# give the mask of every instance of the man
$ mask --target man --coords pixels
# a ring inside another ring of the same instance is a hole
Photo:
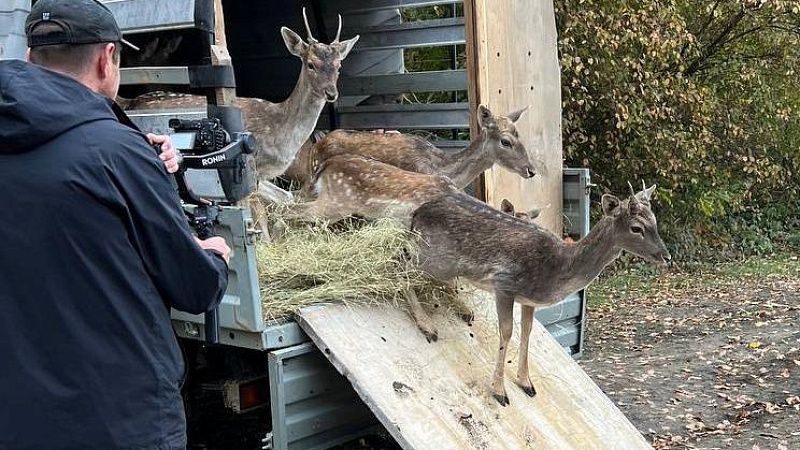
[[[114,18],[104,6],[92,0],[38,0],[26,23],[30,64],[19,61],[0,61],[0,332],[0,450],[40,449],[182,449],[186,444],[184,413],[180,393],[185,368],[170,322],[169,306],[195,314],[207,311],[217,305],[226,288],[229,249],[221,237],[199,242],[192,235],[162,161],[143,134],[121,123],[111,106],[119,85],[119,54],[122,37]],[[166,144],[165,138],[150,138]]]

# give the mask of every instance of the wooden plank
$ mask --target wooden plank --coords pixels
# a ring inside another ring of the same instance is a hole
[[[475,0],[464,0],[465,28],[466,44],[466,64],[468,76],[468,94],[470,111],[476,111],[481,99],[480,83],[478,81],[479,72],[478,51],[480,46],[481,38],[476,22],[475,5]],[[486,192],[485,175],[481,174],[472,184],[472,189],[476,198],[486,201]],[[470,118],[470,129],[471,139],[477,138],[478,125],[476,116],[473,113]]]
[[[554,12],[551,0],[524,1],[502,0],[465,0],[465,7],[467,31],[469,42],[467,46],[469,70],[471,74],[470,95],[473,107],[478,103],[487,104],[495,113],[505,113],[530,104],[530,109],[519,122],[518,129],[528,150],[542,162],[538,174],[533,180],[525,180],[496,166],[485,174],[486,201],[496,206],[505,198],[510,199],[519,209],[542,208],[542,214],[538,222],[557,233],[561,233],[561,178],[562,156],[560,129],[561,115],[560,85]]]
[[[505,381],[511,405],[503,408],[488,393],[498,338],[492,306],[482,294],[471,299],[477,318],[471,327],[452,317],[437,314],[434,319],[439,332],[438,342],[428,344],[405,312],[391,307],[363,307],[321,306],[300,311],[298,318],[300,324],[335,367],[351,382],[357,392],[403,449],[459,450],[464,449],[497,450],[530,448],[553,449],[650,449],[649,445],[636,429],[537,321],[534,326],[531,338],[530,361],[532,379],[538,391],[537,397],[529,398],[514,382],[519,326],[511,343]]]

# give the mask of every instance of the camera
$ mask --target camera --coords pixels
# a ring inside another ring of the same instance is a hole
[[[254,165],[247,162],[256,147],[252,133],[244,132],[229,133],[218,118],[185,119],[174,118],[169,120],[169,126],[174,132],[171,137],[174,145],[183,155],[180,174],[177,178],[182,199],[187,203],[198,204],[199,199],[205,199],[217,203],[232,204],[248,196],[254,187],[254,175],[251,169]]]
[[[182,147],[184,147],[193,154],[207,154],[220,150],[230,143],[230,136],[220,123],[219,119],[214,118],[186,119],[174,118],[169,120],[169,127],[174,130],[176,136],[173,136],[173,142],[180,139]]]

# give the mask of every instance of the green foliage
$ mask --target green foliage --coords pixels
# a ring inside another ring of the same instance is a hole
[[[466,68],[466,45],[456,45],[412,48],[404,50],[404,62],[407,72],[436,71]],[[406,8],[401,11],[404,22],[411,22],[440,19],[463,16],[463,4],[449,4],[424,7]],[[411,93],[405,96],[404,102],[411,103],[433,103],[464,102],[468,101],[467,91],[459,91],[457,92],[441,92]]]
[[[659,184],[658,204],[661,230],[677,255],[683,259],[769,253],[780,247],[797,245],[797,213],[800,202],[800,98],[795,69],[800,61],[800,2],[751,0],[670,0],[617,2],[610,0],[556,0],[562,75],[564,152],[568,165],[591,167],[594,179],[603,189],[623,193],[627,182],[642,179]]]

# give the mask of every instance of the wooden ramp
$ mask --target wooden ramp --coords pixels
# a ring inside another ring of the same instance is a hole
[[[531,378],[538,391],[536,398],[527,397],[515,383],[518,324],[510,347],[505,381],[511,405],[503,408],[487,394],[497,345],[496,325],[492,316],[493,303],[477,300],[476,320],[471,327],[455,318],[442,315],[435,317],[440,337],[438,342],[428,343],[405,312],[388,307],[350,308],[339,306],[324,306],[305,309],[298,314],[299,323],[330,361],[352,384],[359,395],[404,449],[458,450],[465,449],[646,449],[651,447],[619,410],[536,321],[532,332],[530,356]]]

